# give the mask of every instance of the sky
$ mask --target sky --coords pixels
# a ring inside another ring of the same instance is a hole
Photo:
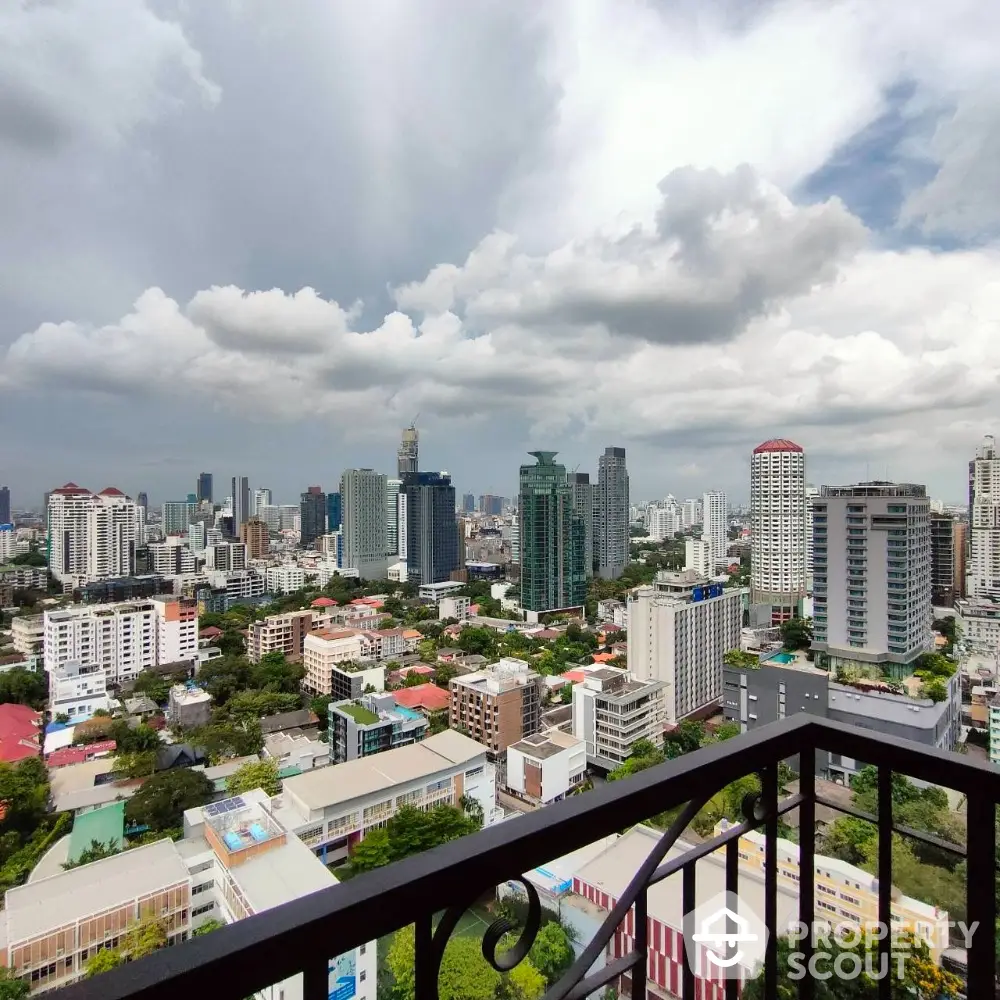
[[[311,483],[333,488],[345,466],[393,471],[400,429],[417,419],[423,469],[450,471],[459,492],[512,494],[528,450],[556,449],[568,468],[593,472],[606,445],[627,448],[633,497],[690,496],[715,487],[746,500],[751,448],[769,437],[789,437],[806,448],[808,480],[821,485],[884,477],[926,484],[934,497],[959,502],[966,492],[967,462],[984,433],[1000,432],[1000,87],[994,67],[1000,5],[987,0],[915,5],[907,0],[465,0],[368,0],[367,4],[267,0],[8,0],[0,9],[0,468],[16,507],[67,481],[147,492],[154,503],[185,496],[201,470],[214,472],[218,494],[236,473],[290,503]]]

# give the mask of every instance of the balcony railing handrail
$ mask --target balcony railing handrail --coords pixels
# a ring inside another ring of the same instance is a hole
[[[67,988],[59,995],[67,1000],[123,1000],[140,996],[145,1000],[207,995],[205,983],[212,983],[212,998],[243,998],[301,972],[305,978],[305,997],[324,996],[328,960],[452,904],[473,904],[482,893],[579,848],[721,788],[745,774],[773,771],[778,761],[819,749],[879,765],[883,769],[958,790],[969,797],[970,904],[973,894],[972,857],[976,848],[995,865],[993,804],[1000,801],[1000,771],[985,762],[825,720],[802,713],[762,727],[541,809],[256,915]],[[797,799],[811,818],[816,803],[810,769]],[[995,911],[992,879],[988,879],[989,896],[976,897],[980,912]],[[880,847],[889,845],[893,825],[879,823]],[[988,829],[974,830],[974,821],[982,826],[988,814]],[[418,964],[422,939],[418,931]]]

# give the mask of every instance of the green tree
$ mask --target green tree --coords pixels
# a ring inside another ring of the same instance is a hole
[[[40,568],[47,566],[47,561],[44,555],[36,549],[33,549],[28,552],[14,556],[10,561],[10,565],[15,565]]]
[[[157,750],[163,745],[159,733],[151,727],[145,724],[140,724],[133,729],[124,719],[119,719],[112,722],[108,731],[108,736],[116,742],[116,751],[121,754],[135,754]]]
[[[158,705],[163,705],[168,701],[170,684],[165,678],[150,671],[143,671],[135,679],[133,683],[133,696],[145,695]]]
[[[311,699],[309,705],[310,709],[317,717],[319,721],[319,728],[325,731],[328,727],[328,707],[330,703],[330,696],[316,696]]]
[[[483,627],[467,627],[462,629],[456,642],[457,646],[467,653],[487,656],[494,652],[496,634],[490,629]]]
[[[241,631],[235,628],[228,629],[217,639],[215,644],[224,656],[222,657],[240,656],[244,654],[246,650],[246,640]]]
[[[258,761],[250,761],[242,765],[227,780],[227,793],[232,796],[258,788],[262,789],[270,796],[277,795],[281,787],[278,764],[274,759],[268,758]]]
[[[621,764],[607,775],[607,781],[620,780],[663,762],[666,758],[663,753],[649,740],[641,739],[634,743],[629,757]]]
[[[23,835],[30,835],[39,827],[48,809],[50,789],[48,772],[39,757],[29,757],[15,764],[0,763],[0,800],[6,804],[6,812],[0,828],[5,831],[15,831]]]
[[[0,673],[0,703],[13,703],[29,706],[37,710],[44,706],[48,694],[46,678],[43,672],[16,666]]]
[[[192,931],[192,937],[199,936],[203,936],[219,929],[225,926],[224,922],[213,918],[200,925]]]
[[[664,736],[664,752],[668,758],[675,758],[698,749],[705,737],[705,728],[703,723],[690,720],[683,720],[670,732]]]
[[[156,770],[156,751],[140,751],[136,752],[117,753],[113,766],[115,771],[123,774],[130,779],[151,776]]]
[[[30,984],[24,979],[16,975],[14,971],[4,966],[0,966],[0,1000],[20,1000],[30,995]]]
[[[225,710],[229,716],[256,719],[266,716],[295,710],[301,706],[301,700],[299,694],[293,694],[251,689],[234,694],[226,703]]]
[[[352,870],[356,873],[369,870],[431,848],[474,832],[480,829],[481,821],[466,815],[463,810],[449,805],[441,805],[425,812],[410,806],[402,806],[383,828],[373,830],[355,847],[350,860]]]
[[[806,650],[810,648],[813,637],[812,618],[807,618],[795,617],[781,624],[781,636],[785,651]]]
[[[731,649],[726,652],[723,657],[724,663],[728,666],[736,668],[745,668],[752,669],[759,666],[759,657],[755,655],[740,649]]]
[[[184,810],[208,803],[214,794],[214,786],[203,772],[185,768],[181,768],[155,774],[144,782],[126,805],[125,813],[127,822],[161,831],[174,829],[182,825]]]
[[[76,861],[64,863],[63,869],[68,870],[121,853],[121,849],[111,840],[103,842],[93,838],[88,847],[83,850]]]
[[[548,922],[541,928],[529,953],[529,960],[542,975],[547,986],[552,986],[562,977],[572,964],[575,956],[571,941],[564,928],[559,922],[554,920]]]
[[[250,684],[253,688],[263,691],[298,695],[300,684],[305,672],[301,664],[288,663],[283,652],[271,652],[263,656],[259,663],[250,668]]]
[[[89,979],[118,967],[124,963],[124,957],[118,949],[104,948],[90,956],[85,965],[85,977]]]
[[[198,677],[200,685],[211,695],[216,706],[222,706],[237,692],[247,689],[250,684],[250,670],[247,661],[241,656],[224,656],[204,663],[200,669]]]
[[[263,748],[264,742],[259,719],[243,717],[229,720],[215,720],[210,724],[195,731],[191,738],[196,745],[202,747],[214,763],[232,757],[248,756],[260,753]]]

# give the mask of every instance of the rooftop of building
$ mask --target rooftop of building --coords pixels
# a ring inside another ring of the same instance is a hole
[[[74,862],[96,841],[102,844],[112,844],[117,850],[122,848],[125,817],[125,802],[117,801],[104,806],[81,814],[75,817],[71,833],[67,857],[70,862]]]
[[[891,497],[926,498],[926,489],[923,485],[907,483],[895,483],[887,481],[870,481],[844,486],[821,486],[820,491],[820,497],[862,498],[867,497]]]
[[[511,745],[510,749],[514,749],[528,756],[545,760],[562,752],[584,745],[584,740],[557,729],[553,729],[548,731],[531,735]]]
[[[287,780],[283,786],[313,812],[351,801],[362,796],[389,789],[398,784],[432,776],[457,764],[463,764],[485,755],[487,749],[483,745],[453,730],[445,730],[421,742],[305,773]]]
[[[27,706],[8,703],[0,704],[0,761],[14,762],[33,756],[39,756],[41,752],[40,736],[42,723],[42,715]]]
[[[887,721],[900,725],[924,728],[933,728],[942,714],[950,709],[947,700],[935,703],[927,699],[919,699],[910,695],[876,690],[866,691],[856,687],[839,684],[831,680],[828,691],[828,707],[830,711],[846,713],[866,719]]]
[[[188,871],[174,843],[168,838],[67,871],[7,891],[5,904],[8,946],[123,903],[155,892],[167,886],[188,881]]]
[[[802,447],[789,439],[780,438],[776,439],[770,439],[764,442],[753,449],[753,454],[757,454],[771,452],[795,452],[800,453],[804,451]]]
[[[450,696],[449,692],[432,683],[425,683],[401,689],[393,693],[398,704],[411,709],[422,709],[429,712],[441,711],[449,707],[450,701]]]
[[[339,711],[349,716],[359,725],[374,725],[380,721],[377,713],[371,711],[356,701],[347,701],[333,704],[330,707],[335,711]]]
[[[190,705],[201,704],[211,700],[211,695],[203,689],[198,687],[191,682],[185,684],[176,684],[171,687],[170,692],[170,697],[173,702],[180,705]]]
[[[277,732],[291,728],[299,728],[307,726],[314,726],[318,724],[318,717],[308,709],[299,709],[287,712],[279,713],[261,718],[260,722],[262,731],[265,735],[269,733]]]

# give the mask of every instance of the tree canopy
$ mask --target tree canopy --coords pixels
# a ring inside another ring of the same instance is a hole
[[[146,826],[155,831],[168,831],[182,827],[184,810],[208,803],[214,794],[214,785],[203,772],[183,767],[158,773],[147,779],[127,803],[125,812],[127,823]]]
[[[481,818],[469,816],[462,810],[449,805],[441,805],[425,812],[410,806],[402,806],[384,827],[372,830],[355,846],[350,859],[351,868],[356,873],[372,870],[474,832],[481,828]]]
[[[16,666],[0,673],[0,703],[12,703],[26,705],[39,711],[43,707],[48,696],[48,686],[43,672]]]
[[[258,761],[250,761],[240,766],[235,773],[227,779],[227,793],[232,796],[259,788],[263,789],[269,796],[277,795],[281,787],[278,763],[272,757]]]

